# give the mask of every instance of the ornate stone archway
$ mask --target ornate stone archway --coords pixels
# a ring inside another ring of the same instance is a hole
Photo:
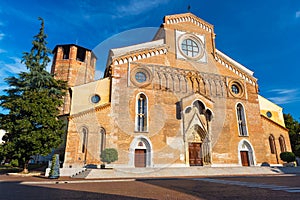
[[[190,106],[185,109],[183,114],[184,118],[184,127],[186,127],[184,133],[184,137],[186,153],[186,164],[191,166],[196,165],[211,165],[211,139],[210,129],[211,131],[210,125],[212,117],[212,112],[208,109],[206,109],[204,104],[201,101],[197,100]]]

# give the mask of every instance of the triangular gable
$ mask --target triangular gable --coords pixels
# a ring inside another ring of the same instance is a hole
[[[218,50],[213,47],[213,54],[215,58],[215,60],[246,81],[253,85],[256,85],[257,80],[253,75],[253,71],[249,70],[248,68],[237,62],[222,52]],[[190,23],[191,25],[196,26],[209,33],[214,34],[214,26],[200,18],[196,16],[191,13],[184,13],[182,14],[177,14],[173,15],[165,16],[164,20],[164,24],[166,25],[171,24]],[[156,36],[155,37],[156,39],[161,37],[163,30],[159,30]]]
[[[192,120],[190,120],[190,122],[187,127],[185,131],[186,131],[186,132],[190,129],[195,125],[199,125],[203,130],[207,131],[206,125],[204,124],[203,123],[196,112],[195,112],[192,118]]]

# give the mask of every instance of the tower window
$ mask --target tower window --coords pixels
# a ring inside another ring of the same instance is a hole
[[[85,62],[85,58],[86,50],[82,48],[78,47],[77,48],[77,55],[76,60],[83,62]]]
[[[237,119],[238,125],[239,135],[242,136],[248,136],[246,124],[245,115],[244,109],[242,105],[242,104],[239,103],[236,108],[237,114]]]
[[[64,59],[69,59],[70,50],[70,46],[62,46],[63,58]]]

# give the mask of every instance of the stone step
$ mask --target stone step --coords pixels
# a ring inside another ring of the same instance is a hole
[[[91,169],[86,169],[82,171],[80,171],[70,176],[73,178],[86,178],[91,171]]]
[[[74,176],[74,178],[96,179],[97,178],[141,178],[154,177],[152,178],[159,177],[172,177],[195,176],[206,176],[225,175],[223,176],[230,175],[249,175],[278,174],[287,173],[276,167],[185,167],[177,168],[170,168],[125,168],[103,169],[89,169],[85,172],[83,172],[81,176]],[[298,170],[299,174],[300,172],[299,168]]]

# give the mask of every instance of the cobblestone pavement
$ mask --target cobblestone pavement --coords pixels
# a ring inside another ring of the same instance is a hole
[[[285,176],[259,176],[221,177],[217,176],[213,177],[195,177],[160,179],[135,179],[105,180],[76,180],[69,178],[61,178],[57,180],[52,180],[39,177],[15,177],[0,175],[0,199],[6,200],[13,199],[62,199],[108,199],[110,200],[119,199],[186,199],[190,200],[197,199],[282,199],[300,199],[300,177],[291,175]]]

